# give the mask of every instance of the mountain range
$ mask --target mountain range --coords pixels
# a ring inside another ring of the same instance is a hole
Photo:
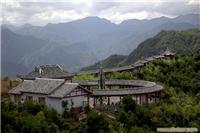
[[[32,69],[36,66],[43,64],[59,64],[64,65],[67,70],[72,71],[77,71],[82,68],[106,58],[114,54],[127,55],[131,53],[139,44],[148,38],[152,37],[162,30],[181,30],[193,28],[198,28],[200,25],[200,20],[199,14],[187,14],[189,15],[184,15],[173,18],[162,17],[149,20],[138,20],[136,19],[126,20],[119,24],[112,23],[108,20],[102,18],[94,17],[89,17],[81,19],[74,21],[64,23],[48,24],[44,26],[35,26],[28,24],[18,27],[11,25],[2,25],[2,65],[2,75],[14,76],[19,73],[24,73]],[[16,68],[10,71],[6,68],[11,68],[14,66]],[[24,69],[18,69],[19,66]],[[14,64],[11,67],[10,64]],[[8,66],[10,67],[3,67]]]
[[[110,68],[120,66],[133,64],[135,62],[140,59],[148,57],[155,55],[159,55],[163,53],[166,49],[170,49],[171,51],[176,53],[178,55],[183,55],[190,54],[195,51],[200,50],[200,29],[187,29],[189,30],[177,31],[173,31],[175,30],[169,31],[162,31],[152,38],[150,38],[146,40],[139,44],[137,48],[132,51],[128,56],[115,55],[111,55],[111,56],[90,66],[81,69],[84,71],[85,70],[91,70],[98,69],[101,65],[105,68]]]

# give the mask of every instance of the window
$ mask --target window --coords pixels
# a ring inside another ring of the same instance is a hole
[[[31,96],[26,96],[26,100],[31,101],[33,101],[33,97]]]
[[[45,103],[45,97],[39,97],[39,103]]]
[[[15,102],[19,102],[20,100],[20,96],[18,95],[14,95],[14,100]]]

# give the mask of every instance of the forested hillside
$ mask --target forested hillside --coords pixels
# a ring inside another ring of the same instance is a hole
[[[178,56],[173,59],[160,60],[154,61],[153,62],[142,69],[141,70],[138,76],[143,79],[153,81],[159,82],[167,85],[176,88],[177,91],[182,91],[186,93],[196,94],[200,92],[200,50],[197,50],[199,51],[193,53],[191,56],[183,55]]]
[[[139,44],[137,48],[130,53],[127,57],[121,59],[123,60],[119,61],[119,60],[116,62],[112,62],[112,67],[115,66],[128,65],[133,63],[138,60],[142,58],[149,57],[153,55],[158,55],[163,53],[167,48],[179,55],[187,54],[191,54],[192,52],[197,50],[200,49],[200,30],[198,29],[188,29],[190,30],[176,31],[162,31],[152,38],[146,40],[140,44]],[[103,66],[106,68],[107,68],[111,67],[109,61],[118,60],[113,58],[117,57],[119,56],[111,56],[102,61],[101,61]],[[96,69],[100,66],[96,66],[100,63],[96,63],[96,64],[85,68],[82,70],[87,70]]]
[[[134,50],[133,51],[124,62],[125,64],[129,64],[133,63],[142,57],[148,57],[153,55],[160,54],[166,50],[166,48],[168,48],[172,50],[178,54],[191,54],[192,52],[197,50],[200,49],[200,30],[198,29],[189,29],[191,30],[175,31],[162,31],[154,37],[146,40],[143,42]]]
[[[93,65],[82,69],[83,71],[86,70],[90,70],[99,68],[101,66],[105,68],[109,68],[114,67],[117,65],[115,64],[119,64],[128,56],[120,55],[112,55],[110,56],[104,60],[100,61],[102,62],[97,62],[97,63]]]

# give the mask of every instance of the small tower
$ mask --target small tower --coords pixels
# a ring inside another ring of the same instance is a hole
[[[103,68],[104,67],[100,66],[99,71],[99,89],[103,90],[104,88],[105,90],[105,77],[103,72]]]

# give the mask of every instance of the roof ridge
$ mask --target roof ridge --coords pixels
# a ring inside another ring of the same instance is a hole
[[[37,66],[39,67],[57,67],[59,65],[57,64],[44,64],[42,65]]]
[[[64,85],[66,81],[64,80],[63,82],[56,87],[54,88],[56,89],[54,89],[50,92],[47,94],[50,95],[57,90],[62,86]]]
[[[42,78],[36,77],[35,80],[48,80],[61,81],[66,81],[63,79],[58,79],[46,78]]]
[[[33,82],[35,80],[26,80],[26,79],[23,81],[28,82]]]
[[[69,90],[69,91],[65,93],[63,97],[65,97],[65,96],[73,91],[73,89]],[[80,86],[79,85],[78,83],[73,85],[78,85],[76,87]],[[72,82],[72,84],[73,84],[73,83]]]
[[[62,70],[64,70],[63,67],[62,67],[58,64],[55,65],[60,68],[60,70],[64,71]]]
[[[79,85],[79,83],[78,83],[72,82],[74,83],[70,82],[65,82],[66,85]]]

